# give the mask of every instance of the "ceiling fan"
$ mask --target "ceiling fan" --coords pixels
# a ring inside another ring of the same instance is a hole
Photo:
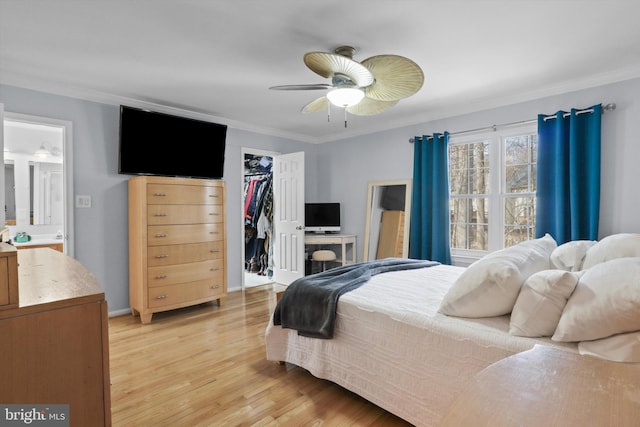
[[[356,49],[350,46],[338,46],[333,53],[323,52],[309,52],[304,55],[304,61],[308,68],[323,77],[331,79],[331,83],[304,84],[272,86],[271,90],[328,90],[327,94],[310,102],[301,109],[303,113],[326,111],[330,112],[330,104],[345,108],[345,128],[346,126],[346,112],[356,115],[372,115],[380,113],[397,104],[399,100],[415,94],[423,85],[424,75],[420,67],[408,58],[396,55],[380,55],[371,57],[359,62],[352,59]]]

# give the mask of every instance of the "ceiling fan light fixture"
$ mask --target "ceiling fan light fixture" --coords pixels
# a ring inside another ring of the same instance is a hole
[[[350,87],[351,88],[338,88],[328,92],[326,96],[333,105],[340,107],[345,108],[356,105],[363,99],[365,95],[362,89]]]

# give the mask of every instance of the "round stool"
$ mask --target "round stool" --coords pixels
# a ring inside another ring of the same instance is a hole
[[[330,250],[317,250],[312,253],[312,260],[315,261],[322,262],[322,271],[326,271],[326,261],[336,261],[336,255],[334,251]]]

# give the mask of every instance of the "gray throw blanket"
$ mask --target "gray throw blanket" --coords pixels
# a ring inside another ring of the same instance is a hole
[[[275,309],[273,320],[275,325],[298,330],[299,335],[317,338],[331,339],[333,336],[338,298],[343,294],[357,288],[374,275],[387,272],[431,267],[439,264],[438,262],[400,258],[387,258],[385,259],[345,265],[319,273],[297,279],[288,286]]]

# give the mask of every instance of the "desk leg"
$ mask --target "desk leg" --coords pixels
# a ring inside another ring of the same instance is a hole
[[[356,251],[356,246],[354,241],[350,242],[352,253],[352,263],[356,263],[357,262]]]

